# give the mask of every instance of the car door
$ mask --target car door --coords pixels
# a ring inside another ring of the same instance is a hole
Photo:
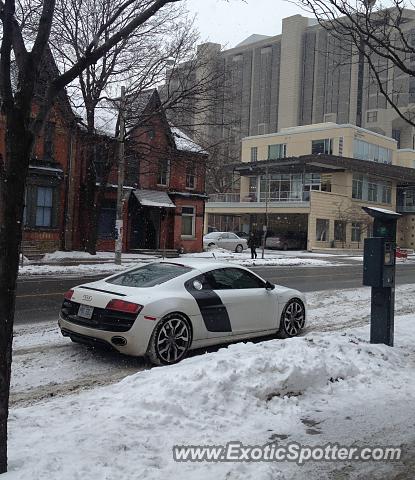
[[[244,269],[233,267],[212,270],[207,273],[206,277],[213,291],[220,299],[226,309],[231,325],[231,335],[240,335],[258,331],[275,330],[278,324],[277,320],[278,304],[277,297],[274,291],[265,289],[265,282],[252,273]]]
[[[226,249],[230,249],[230,241],[229,234],[225,232],[226,233],[221,234],[220,238],[218,240],[217,245],[221,248]]]

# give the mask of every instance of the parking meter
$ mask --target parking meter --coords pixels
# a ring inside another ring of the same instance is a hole
[[[363,285],[372,287],[371,306],[371,322],[370,339],[371,343],[383,343],[393,347],[394,333],[394,312],[395,290],[396,252],[396,240],[397,220],[401,215],[389,210],[367,207],[363,207],[364,211],[374,218],[373,231],[373,237],[365,239],[364,246]]]

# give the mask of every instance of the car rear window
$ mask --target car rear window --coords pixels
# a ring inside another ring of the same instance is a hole
[[[111,284],[139,288],[152,287],[161,284],[178,277],[186,273],[190,272],[192,268],[178,264],[168,263],[152,263],[121,274],[106,280],[106,282]]]

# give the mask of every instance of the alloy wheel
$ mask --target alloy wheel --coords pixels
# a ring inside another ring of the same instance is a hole
[[[180,318],[171,318],[164,323],[158,333],[156,341],[157,354],[165,364],[177,363],[186,353],[190,345],[190,341],[191,337],[188,323],[184,320]]]
[[[298,335],[303,328],[305,323],[305,313],[304,306],[298,300],[294,300],[289,303],[285,309],[283,316],[284,329],[287,334],[292,337]]]

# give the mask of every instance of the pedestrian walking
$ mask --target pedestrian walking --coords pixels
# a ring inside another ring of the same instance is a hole
[[[248,246],[251,250],[251,258],[253,259],[257,259],[257,255],[256,248],[258,247],[257,240],[256,236],[255,236],[254,232],[251,232],[249,236],[247,244]]]

